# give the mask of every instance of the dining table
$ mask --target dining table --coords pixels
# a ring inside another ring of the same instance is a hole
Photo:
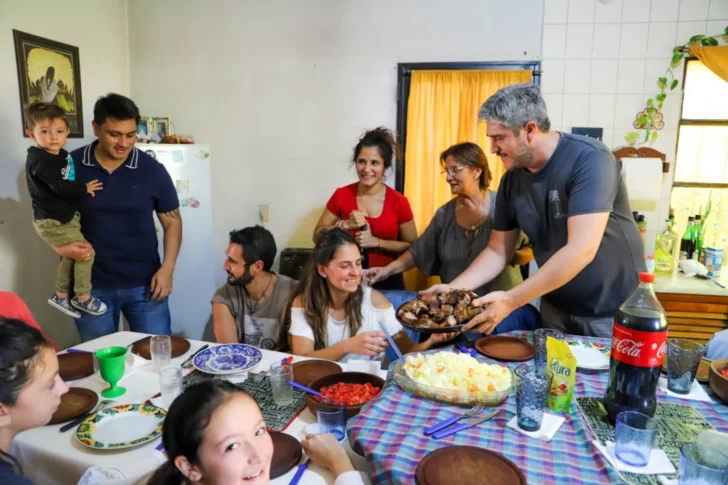
[[[168,457],[160,450],[161,436],[132,448],[117,450],[96,450],[83,445],[76,436],[75,429],[60,433],[61,424],[49,425],[25,431],[16,436],[9,451],[18,461],[27,477],[38,485],[76,485],[86,470],[92,467],[114,470],[124,476],[123,480],[111,482],[116,485],[137,485],[146,484],[150,476]],[[159,377],[150,360],[140,365],[128,366],[119,384],[126,389],[126,393],[115,399],[115,404],[121,405],[126,404],[145,403],[160,392]],[[108,335],[74,346],[75,350],[92,352],[110,346],[128,347],[148,335],[141,333],[123,331]],[[311,462],[299,483],[305,485],[333,484],[335,478],[330,471]],[[306,426],[316,422],[316,417],[306,407],[282,431],[300,440],[304,438]],[[69,386],[89,389],[99,394],[99,402],[103,399],[100,394],[108,385],[97,372],[87,377],[68,382]],[[268,372],[271,364],[286,358],[289,354],[261,349],[262,360],[250,373]],[[181,364],[204,345],[215,345],[208,342],[188,339],[190,343],[189,351],[171,360],[173,364]],[[343,444],[356,469],[369,474],[370,470],[363,457],[353,452],[345,439]],[[288,484],[296,473],[297,466],[285,474],[271,481],[274,485]],[[308,358],[293,355],[294,363]],[[343,370],[347,370],[346,363],[340,363]]]
[[[547,485],[570,484],[611,484],[626,483],[625,477],[614,470],[592,443],[596,438],[574,401],[578,396],[602,398],[608,385],[609,371],[587,372],[577,371],[574,388],[574,396],[568,413],[547,412],[562,416],[566,419],[550,442],[546,442],[521,434],[505,425],[516,415],[515,389],[511,391],[505,402],[498,407],[501,411],[485,423],[441,439],[425,436],[423,430],[458,413],[462,415],[468,408],[409,394],[392,382],[392,365],[385,386],[371,404],[347,422],[347,432],[353,449],[365,456],[370,467],[373,484],[413,485],[417,467],[426,455],[441,448],[456,445],[474,446],[492,451],[508,458],[522,471],[529,484]],[[710,402],[687,400],[666,395],[658,386],[657,399],[659,403],[690,405],[713,427],[720,432],[728,432],[728,405],[712,395]],[[568,335],[569,339],[593,344],[608,353],[611,343],[609,339]],[[477,360],[484,363],[505,365],[512,369],[525,362],[502,362],[477,354]],[[532,341],[532,332],[514,331],[498,335]],[[449,346],[435,351],[449,350],[457,351],[455,347]]]

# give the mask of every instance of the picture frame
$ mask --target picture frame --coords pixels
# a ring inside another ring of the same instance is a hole
[[[150,138],[157,142],[161,142],[164,136],[171,134],[171,121],[169,117],[153,117],[151,120],[151,125]]]
[[[140,121],[137,125],[137,137],[142,138],[151,139],[152,127],[152,117],[140,117]]]
[[[32,103],[39,101],[52,102],[58,105],[64,110],[68,124],[70,138],[82,138],[84,134],[82,91],[80,71],[80,56],[78,47],[73,46],[13,29],[20,100],[22,128],[23,136],[27,138],[25,120],[25,108]]]

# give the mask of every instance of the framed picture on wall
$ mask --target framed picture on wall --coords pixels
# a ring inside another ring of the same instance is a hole
[[[164,136],[171,134],[170,130],[171,128],[171,123],[170,118],[166,117],[152,117],[152,123],[150,136],[153,140],[157,142],[161,142]]]
[[[13,30],[19,86],[23,136],[27,136],[25,131],[24,108],[35,102],[50,102],[59,105],[66,114],[70,131],[69,137],[82,138],[84,134],[79,48],[15,30]]]
[[[142,138],[151,139],[152,129],[152,117],[140,117],[140,121],[137,125],[137,137]]]

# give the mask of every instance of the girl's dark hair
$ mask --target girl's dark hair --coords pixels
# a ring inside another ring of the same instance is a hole
[[[227,381],[221,380],[210,380],[192,385],[175,399],[168,412],[164,422],[162,439],[168,459],[152,476],[146,484],[151,485],[180,485],[186,482],[186,478],[177,468],[174,462],[178,456],[184,456],[191,464],[199,465],[198,451],[203,441],[205,431],[209,424],[214,411],[234,395],[239,394],[252,398],[246,391]]]
[[[400,155],[398,145],[392,132],[388,129],[384,127],[379,127],[368,131],[362,135],[354,149],[352,161],[356,164],[358,157],[363,147],[377,147],[380,155],[382,157],[385,170],[393,166],[393,162],[399,159]]]
[[[10,407],[16,404],[20,393],[32,377],[40,353],[43,348],[53,349],[51,345],[41,332],[22,321],[0,317],[0,403]],[[20,469],[16,460],[11,456],[0,450],[0,459],[5,459]]]
[[[349,232],[337,228],[320,232],[310,259],[302,272],[300,280],[292,298],[300,296],[306,320],[314,332],[314,349],[319,350],[326,347],[326,330],[330,303],[331,299],[326,279],[319,274],[317,265],[326,266],[332,261],[338,249],[347,244],[358,246],[355,239]],[[356,291],[348,296],[345,305],[345,312],[351,337],[362,327],[362,313],[363,291],[360,285]],[[290,325],[290,313],[293,300],[290,300],[286,309],[288,316],[283,316],[280,328],[279,342],[287,342]]]
[[[447,157],[451,156],[455,158],[459,164],[468,167],[481,169],[481,174],[479,178],[479,184],[480,190],[485,191],[490,185],[492,178],[487,159],[485,154],[480,146],[471,142],[464,142],[452,146],[441,153],[440,158],[441,165],[445,166],[445,161]]]

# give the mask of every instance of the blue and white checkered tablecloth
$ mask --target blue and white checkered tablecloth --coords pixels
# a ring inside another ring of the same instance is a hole
[[[439,440],[424,436],[423,429],[449,417],[455,413],[463,413],[464,408],[411,395],[401,390],[393,381],[390,374],[386,387],[374,401],[348,423],[348,432],[353,446],[365,455],[371,468],[374,482],[380,484],[413,484],[416,467],[425,455],[439,448],[454,445],[471,445],[495,451],[512,460],[525,474],[529,484],[547,485],[554,484],[604,484],[621,483],[617,474],[592,445],[592,434],[573,401],[570,413],[565,415],[566,421],[551,441],[546,443],[533,439],[506,427],[506,423],[516,414],[515,390],[501,406],[501,412],[486,423]],[[684,400],[667,396],[658,389],[658,401],[692,406],[719,431],[728,432],[728,406],[720,401],[709,403]],[[578,372],[576,380],[574,396],[604,396],[609,372],[588,374]],[[573,338],[607,346],[611,343],[606,339],[575,337]],[[530,340],[530,332],[513,332],[508,335]],[[496,361],[478,355],[479,360],[491,363]],[[507,363],[510,368],[515,368],[520,363]]]

